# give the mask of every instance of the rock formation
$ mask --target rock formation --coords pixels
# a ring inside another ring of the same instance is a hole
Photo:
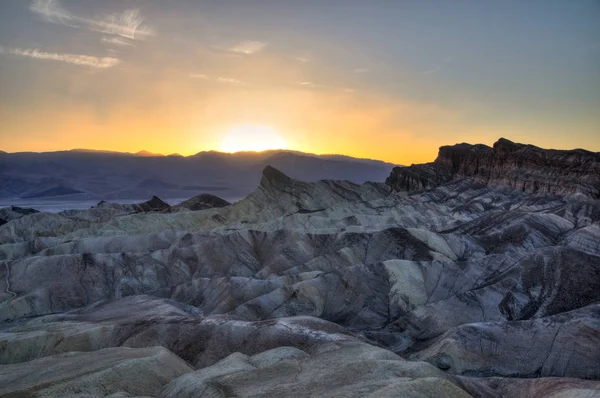
[[[129,213],[135,213],[158,212],[170,210],[171,206],[156,196],[153,196],[150,200],[141,203],[135,204],[124,204],[114,203],[103,201],[99,202],[94,208],[105,209],[114,209],[122,212]]]
[[[6,396],[63,396],[77,392],[91,396],[326,396],[406,396],[497,397],[600,396],[600,202],[594,195],[596,155],[581,151],[547,151],[502,141],[493,148],[463,145],[442,148],[435,163],[393,171],[387,184],[327,180],[309,183],[294,179],[272,167],[265,167],[258,189],[241,201],[225,206],[214,198],[194,198],[186,209],[164,211],[157,199],[137,211],[104,203],[88,210],[27,214],[0,226],[0,390]],[[498,169],[517,177],[508,184]],[[568,179],[558,164],[571,164]],[[191,212],[206,202],[213,207]]]
[[[38,211],[34,209],[28,208],[23,208],[15,206],[12,206],[4,208],[0,208],[0,225],[4,224],[10,221],[15,220],[24,216],[31,214],[38,213]]]
[[[470,178],[478,180],[491,187],[505,187],[530,193],[563,194],[572,194],[579,193],[592,198],[600,198],[600,154],[579,149],[573,150],[546,150],[530,145],[520,144],[501,138],[493,146],[462,144],[441,147],[437,158],[433,163],[413,165],[406,167],[395,167],[386,182],[396,190],[412,192],[435,187],[452,180],[460,178]]]
[[[174,211],[182,209],[187,209],[193,211],[204,210],[212,208],[219,208],[224,207],[230,205],[229,202],[217,196],[209,194],[202,194],[182,202],[176,206],[173,206],[171,210]]]

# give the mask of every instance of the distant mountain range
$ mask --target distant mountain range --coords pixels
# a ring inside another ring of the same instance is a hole
[[[77,149],[66,151],[35,153],[31,152],[9,153],[0,151],[0,199],[5,201],[29,199],[90,200],[101,199],[105,200],[147,198],[155,195],[166,198],[186,198],[202,193],[211,193],[230,200],[238,199],[253,191],[261,179],[261,172],[266,165],[274,166],[292,177],[306,181],[315,181],[324,179],[347,180],[359,183],[367,181],[384,181],[395,165],[371,159],[361,159],[340,155],[318,155],[286,150],[276,150],[260,152],[239,152],[234,154],[211,151],[184,157],[178,154],[165,155],[142,151],[133,153]]]

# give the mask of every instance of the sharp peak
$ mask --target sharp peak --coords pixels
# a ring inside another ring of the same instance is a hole
[[[503,143],[510,143],[514,144],[515,142],[506,138],[502,137],[500,137],[496,142],[494,145],[496,144]]]
[[[285,179],[287,180],[292,179],[291,178],[281,171],[274,167],[270,165],[266,165],[264,169],[263,170],[263,176],[270,180],[279,179]]]
[[[495,148],[515,148],[524,146],[528,145],[529,146],[533,146],[533,145],[514,142],[514,141],[501,137],[493,144],[494,149]]]
[[[261,179],[260,186],[264,187],[269,186],[281,186],[286,185],[292,181],[293,179],[281,171],[270,165],[266,165],[263,170]]]

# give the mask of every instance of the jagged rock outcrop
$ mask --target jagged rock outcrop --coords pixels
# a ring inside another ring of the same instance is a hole
[[[24,368],[48,357],[48,366],[70,351],[92,354],[110,348],[162,346],[194,368],[150,392],[155,396],[210,396],[226,390],[242,396],[285,396],[284,385],[295,395],[381,396],[422,395],[494,397],[507,396],[556,396],[594,389],[600,378],[600,312],[600,202],[585,195],[534,193],[494,186],[479,178],[452,178],[442,185],[408,195],[392,192],[388,184],[376,183],[355,184],[345,181],[302,182],[268,166],[256,191],[238,203],[196,211],[129,212],[106,205],[87,210],[29,214],[0,226],[0,363]],[[10,391],[30,391],[28,384]],[[133,393],[116,385],[114,392]],[[507,376],[521,382],[509,386]]]
[[[171,211],[177,211],[181,209],[187,209],[193,211],[204,210],[214,208],[219,208],[227,206],[231,204],[231,203],[217,196],[209,194],[201,194],[185,201],[175,206],[172,206]]]
[[[464,143],[451,146],[440,147],[438,156],[433,163],[412,165],[408,167],[395,167],[386,182],[396,190],[413,192],[432,188],[459,178],[472,178],[494,187],[504,187],[530,193],[559,194],[575,194],[579,193],[592,198],[600,198],[600,154],[579,149],[573,150],[547,150],[531,145],[520,144],[501,138],[491,148],[484,145],[472,145]]]
[[[417,192],[436,187],[452,180],[452,175],[448,168],[432,163],[420,164],[408,166],[398,166],[393,169],[390,175],[386,180],[386,184],[390,185],[394,190],[398,191]]]
[[[6,224],[7,222],[18,219],[24,216],[31,214],[38,213],[39,211],[34,209],[28,208],[23,208],[15,206],[12,206],[4,208],[0,208],[0,225]]]
[[[94,208],[101,209],[112,209],[120,211],[126,213],[136,213],[159,212],[170,210],[171,206],[156,196],[153,196],[150,200],[137,204],[124,204],[114,203],[103,201],[99,202]]]

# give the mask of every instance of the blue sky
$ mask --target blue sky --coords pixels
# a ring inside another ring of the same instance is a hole
[[[600,2],[594,0],[468,1],[253,1],[131,0],[127,1],[51,0],[3,0],[0,4],[0,118],[0,149],[11,151],[68,149],[73,147],[189,153],[216,148],[230,129],[248,125],[270,126],[295,149],[373,157],[403,163],[429,160],[441,145],[464,141],[490,143],[501,136],[542,146],[566,148],[581,147],[600,152]],[[170,135],[168,144],[160,138]]]

